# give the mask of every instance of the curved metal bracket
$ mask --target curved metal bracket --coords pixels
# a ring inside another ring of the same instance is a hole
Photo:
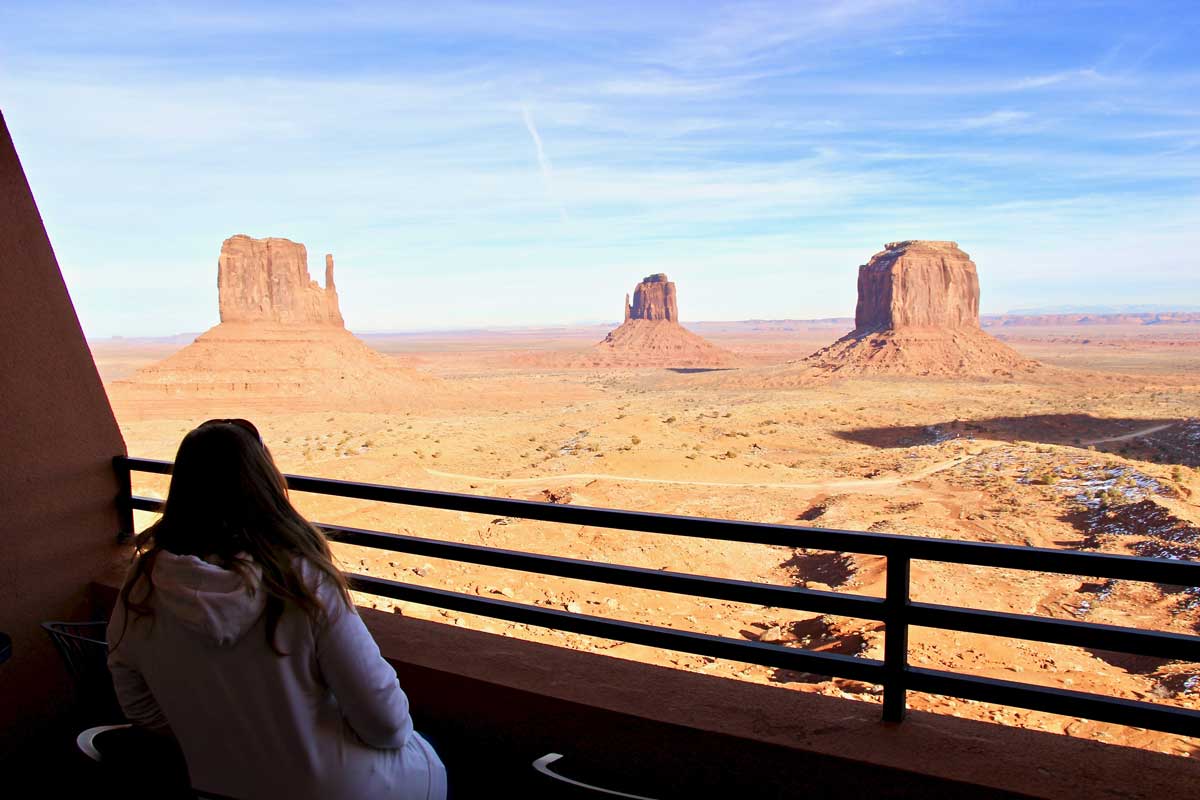
[[[633,800],[654,800],[654,798],[617,791],[580,782],[566,777],[551,770],[549,765],[563,758],[563,754],[553,753],[548,753],[532,762],[534,769],[543,774],[562,782],[591,791],[616,797],[629,798]]]

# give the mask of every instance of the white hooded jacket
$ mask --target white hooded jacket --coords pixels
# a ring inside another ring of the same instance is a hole
[[[118,601],[108,628],[110,668],[120,703],[131,722],[152,728],[170,727],[185,752],[193,787],[242,800],[261,798],[444,798],[446,789],[445,769],[433,749],[413,729],[406,695],[356,611],[341,600],[337,588],[306,560],[300,571],[329,613],[323,624],[313,625],[302,611],[289,607],[279,621],[274,642],[287,655],[280,657],[266,644],[265,594],[238,574],[192,556],[180,556],[162,551],[153,570],[152,616],[127,615]]]

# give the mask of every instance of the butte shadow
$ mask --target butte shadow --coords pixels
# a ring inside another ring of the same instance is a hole
[[[1164,434],[1187,427],[1190,421],[1181,419],[1122,418],[1101,418],[1082,413],[1063,413],[1020,416],[1000,416],[975,420],[954,419],[927,425],[905,425],[857,428],[848,430],[833,431],[832,435],[844,440],[883,449],[903,448],[930,444],[957,438],[982,438],[1012,442],[1023,441],[1062,445],[1093,445],[1107,450],[1115,449]]]

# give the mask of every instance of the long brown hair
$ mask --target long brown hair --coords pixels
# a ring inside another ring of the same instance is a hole
[[[153,569],[160,552],[198,556],[240,573],[252,591],[265,591],[267,644],[279,655],[285,655],[274,642],[278,623],[289,603],[303,611],[315,625],[328,611],[300,575],[298,559],[306,560],[331,580],[348,608],[352,605],[346,578],[337,566],[325,536],[299,514],[288,498],[286,482],[253,425],[245,420],[209,420],[187,434],[178,449],[162,517],[136,538],[135,563],[119,595],[126,611],[140,617],[154,615],[149,601],[154,590]],[[261,580],[256,587],[245,554],[261,569]],[[137,586],[145,588],[135,600],[134,592]]]

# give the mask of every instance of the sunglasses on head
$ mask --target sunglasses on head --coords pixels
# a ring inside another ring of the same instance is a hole
[[[235,425],[247,431],[261,444],[264,444],[261,435],[255,425],[248,420],[239,418],[228,418],[226,419],[211,419],[201,423],[199,427],[222,424]]]

